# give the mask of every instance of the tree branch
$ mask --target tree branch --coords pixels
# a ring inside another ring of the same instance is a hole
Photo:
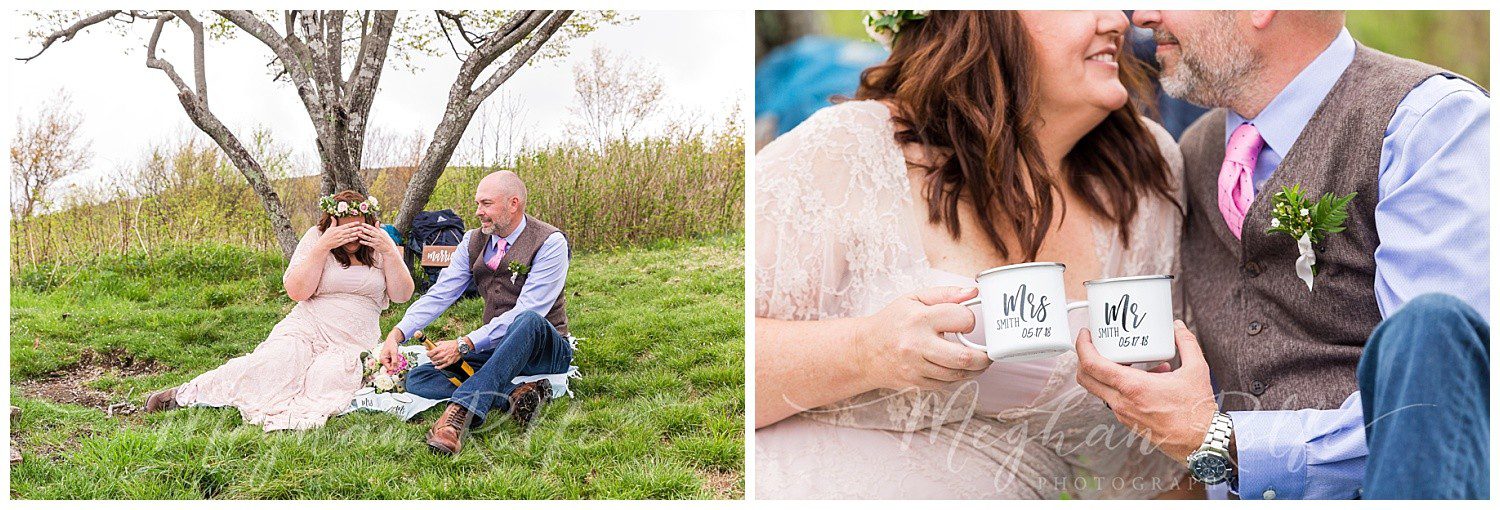
[[[477,100],[471,100],[476,107],[514,74],[523,65],[538,52],[541,47],[558,30],[562,27],[573,11],[568,10],[554,12],[548,19],[512,57],[508,62],[494,73],[473,95]]]
[[[300,56],[288,40],[296,40],[290,31],[284,38],[275,28],[248,10],[223,10],[215,12],[266,45],[277,57],[281,62],[310,115],[314,112],[322,110],[322,101],[312,84],[308,73],[307,64]],[[287,22],[289,27],[296,15],[289,13]],[[314,114],[313,121],[316,127],[319,121]]]
[[[165,25],[176,15],[168,15],[157,19],[147,46],[146,67],[161,70],[174,85],[178,89],[179,95],[196,96],[193,91],[175,70],[174,66],[169,62],[163,59],[159,59],[156,52],[157,46]]]
[[[147,67],[161,70],[178,89],[177,97],[189,119],[214,141],[242,174],[260,199],[271,220],[272,230],[284,255],[289,258],[294,250],[297,240],[293,233],[285,210],[260,164],[231,131],[212,113],[202,95],[193,91],[180,76],[170,62],[157,57],[156,49],[163,29],[167,22],[181,14],[169,13],[158,18],[148,44],[147,55]],[[206,79],[199,82],[199,91],[205,90]],[[195,59],[203,58],[202,51],[195,51]]]
[[[208,89],[206,81],[205,52],[205,41],[202,23],[192,15],[190,11],[184,10],[169,11],[186,24],[193,34],[193,56],[196,91],[199,100],[206,104],[208,100]],[[152,42],[153,48],[156,42],[154,36]]]
[[[365,134],[368,118],[383,70],[398,13],[394,11],[378,11],[368,30],[361,38],[359,55],[346,83],[345,106],[347,113],[347,125],[349,161],[357,168],[361,167]]]
[[[410,180],[396,219],[396,229],[403,231],[408,230],[416,213],[425,206],[435,186],[480,104],[542,47],[570,16],[573,11],[521,11],[504,26],[509,30],[498,31],[469,54],[451,87],[443,118],[435,129],[429,145]],[[480,73],[503,54],[522,40],[527,42],[477,90],[470,90]]]
[[[69,41],[84,29],[99,23],[109,20],[124,10],[107,10],[82,19],[65,28],[48,35],[43,41],[41,48],[33,55],[26,57],[16,57],[19,61],[27,62],[38,57],[46,51],[51,45],[60,40],[64,42]]]
[[[540,25],[552,11],[521,11],[506,24],[511,30],[494,34],[472,51],[461,67],[457,78],[450,92],[450,100],[453,92],[462,89],[466,96],[474,82],[478,80],[480,73],[503,54],[518,43]]]

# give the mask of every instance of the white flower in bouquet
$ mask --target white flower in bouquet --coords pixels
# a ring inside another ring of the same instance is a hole
[[[381,372],[375,375],[373,379],[373,383],[376,389],[382,391],[390,391],[396,387],[396,380],[392,375]]]

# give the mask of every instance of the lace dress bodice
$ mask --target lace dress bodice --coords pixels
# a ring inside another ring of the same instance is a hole
[[[888,108],[876,101],[851,101],[824,109],[756,154],[755,315],[780,320],[818,320],[870,315],[904,294],[945,282],[933,282],[934,271],[922,248],[920,227],[926,216],[914,205],[904,155],[895,138]],[[1057,444],[1046,448],[1089,472],[1115,472],[1126,469],[1175,476],[1181,469],[1160,453],[1142,454],[1140,448],[1085,447],[1092,429],[1110,427],[1116,442],[1129,433],[1103,404],[1076,384],[1077,355],[1065,354],[1056,358],[1039,382],[1006,388],[1006,381],[983,377],[937,390],[875,390],[803,412],[796,416],[830,425],[901,433],[946,434],[957,426],[970,430],[975,419],[1012,431],[1020,427],[1030,432],[1004,435],[1022,443],[1044,429]],[[1175,273],[1182,216],[1170,201],[1154,196],[1145,199],[1130,226],[1131,246],[1124,247],[1114,226],[1095,226],[1092,231],[1103,277]],[[1171,168],[1174,185],[1181,182],[1181,154],[1168,133],[1147,121]],[[975,398],[981,392],[1024,391],[1035,398],[995,399]],[[1030,403],[1001,409],[971,404],[988,400]],[[1100,490],[1105,495],[1146,495],[1140,492]],[[757,446],[758,457],[778,455]]]

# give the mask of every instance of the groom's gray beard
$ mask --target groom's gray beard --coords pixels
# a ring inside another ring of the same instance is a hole
[[[495,235],[496,232],[503,231],[503,226],[496,223],[492,221],[492,222],[487,225],[482,223],[480,227],[481,234],[489,235]]]
[[[1189,47],[1178,43],[1178,63],[1169,69],[1157,54],[1157,58],[1163,70],[1159,78],[1162,88],[1168,95],[1207,108],[1232,106],[1233,99],[1243,96],[1245,90],[1251,86],[1263,67],[1262,60],[1236,39],[1225,26],[1221,25]],[[1157,33],[1157,38],[1172,37],[1168,34]],[[1218,49],[1216,54],[1198,49]]]

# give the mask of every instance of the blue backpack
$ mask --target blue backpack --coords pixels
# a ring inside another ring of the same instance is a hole
[[[450,209],[436,211],[425,211],[418,213],[413,220],[410,233],[404,246],[408,251],[407,264],[409,268],[415,268],[420,261],[423,250],[426,246],[455,246],[462,241],[465,231],[464,221]],[[417,284],[417,291],[425,293],[435,283],[442,268],[422,266],[422,271],[426,278]],[[463,298],[478,296],[476,284],[471,280]]]

